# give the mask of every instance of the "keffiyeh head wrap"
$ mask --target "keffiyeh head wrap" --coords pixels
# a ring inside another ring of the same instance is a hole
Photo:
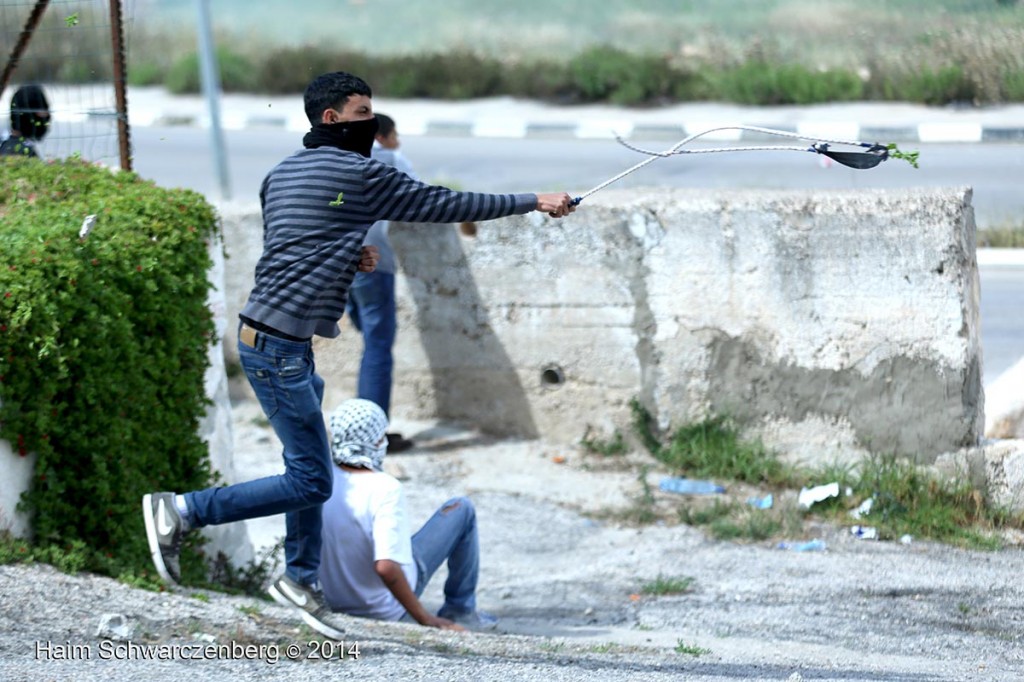
[[[332,435],[332,457],[336,464],[370,469],[380,471],[387,448],[387,441],[385,434],[388,424],[387,416],[378,405],[368,400],[360,399],[349,399],[338,406],[329,418]]]

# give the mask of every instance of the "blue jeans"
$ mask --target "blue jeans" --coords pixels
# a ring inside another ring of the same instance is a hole
[[[301,584],[311,584],[318,579],[321,547],[321,506],[330,496],[333,482],[330,447],[321,407],[325,382],[316,374],[311,343],[287,341],[260,333],[255,350],[239,341],[238,348],[241,363],[265,414],[283,445],[284,474],[226,486],[210,488],[185,495],[191,521],[195,527],[286,513],[285,559],[287,576]]]
[[[346,311],[355,327],[363,335],[364,347],[358,379],[358,397],[374,402],[389,415],[393,368],[392,347],[394,343],[397,329],[395,294],[395,274],[374,272],[368,273],[358,272],[350,288]]]
[[[476,590],[479,572],[479,545],[474,506],[468,498],[458,497],[449,500],[411,537],[413,557],[418,569],[418,579],[414,590],[417,596],[421,596],[431,578],[443,562],[447,559],[448,575],[444,588],[445,602],[438,614],[443,616],[472,613],[476,608]]]

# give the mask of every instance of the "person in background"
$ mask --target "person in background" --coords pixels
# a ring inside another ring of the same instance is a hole
[[[40,157],[35,144],[44,138],[49,130],[51,116],[48,100],[41,86],[31,84],[22,86],[12,95],[10,114],[10,133],[0,144],[0,155]]]
[[[397,328],[395,288],[396,261],[388,236],[388,221],[377,221],[368,231],[364,244],[377,247],[380,259],[374,272],[358,272],[350,289],[346,311],[352,323],[363,337],[364,347],[358,378],[357,397],[377,403],[390,418],[390,403],[393,380],[393,349]],[[384,114],[376,113],[379,127],[370,157],[396,168],[414,179],[418,179],[410,163],[399,150],[400,144],[398,131],[394,119]],[[387,433],[388,452],[394,454],[410,449],[414,443],[399,433]]]
[[[402,484],[381,469],[387,449],[387,417],[378,405],[368,400],[353,399],[343,402],[330,416],[334,470],[333,493],[323,507],[323,540],[321,552],[321,581],[327,603],[334,609],[351,615],[386,620],[412,621],[428,627],[458,630],[478,630],[495,628],[498,619],[475,608],[479,568],[479,543],[474,505],[467,497],[456,497],[445,502],[417,533],[411,535]],[[444,587],[444,603],[436,615],[429,613],[419,600],[433,574],[447,560],[448,574]]]

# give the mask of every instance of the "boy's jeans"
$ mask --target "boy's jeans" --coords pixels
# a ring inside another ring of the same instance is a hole
[[[284,474],[222,487],[215,487],[185,495],[192,523],[196,526],[219,524],[282,513],[286,514],[285,557],[287,576],[301,584],[308,585],[317,581],[321,546],[321,506],[331,495],[332,480],[330,447],[321,407],[325,382],[316,374],[311,343],[289,341],[259,333],[255,349],[239,341],[238,350],[241,363],[265,414],[283,445]]]
[[[376,272],[366,273],[358,272],[349,291],[347,312],[354,326],[361,332],[364,342],[364,349],[359,372],[357,393],[359,398],[373,401],[389,415],[393,373],[393,357],[392,350],[397,330],[395,292],[395,274]]]
[[[411,538],[413,556],[418,569],[418,578],[415,590],[416,596],[421,596],[432,576],[446,559],[448,563],[448,576],[444,587],[445,603],[440,612],[467,614],[476,610],[476,592],[479,570],[479,545],[474,506],[468,498],[458,497],[446,502]]]

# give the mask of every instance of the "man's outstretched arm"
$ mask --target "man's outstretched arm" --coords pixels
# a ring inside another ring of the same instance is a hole
[[[424,608],[408,582],[400,564],[391,560],[383,559],[375,561],[374,567],[376,572],[390,591],[412,617],[421,625],[448,630],[464,630],[463,627],[449,620],[432,615]]]

